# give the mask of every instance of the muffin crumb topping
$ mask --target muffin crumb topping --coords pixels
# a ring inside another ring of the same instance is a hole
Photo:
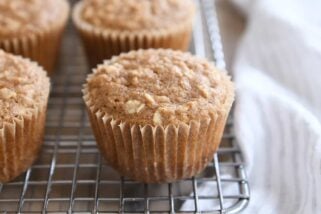
[[[190,54],[177,51],[167,50],[156,50],[150,49],[146,50],[133,51],[113,58],[94,70],[94,74],[90,75],[85,86],[88,90],[89,96],[93,105],[115,119],[118,119],[133,123],[159,125],[164,125],[184,123],[188,123],[192,120],[201,120],[210,118],[221,109],[230,109],[223,106],[230,105],[231,101],[234,97],[234,89],[229,77],[223,72],[218,71],[212,64],[203,59],[195,57]],[[133,79],[138,82],[132,84]]]
[[[45,71],[36,64],[26,59],[6,53],[0,50],[0,128],[2,128],[4,122],[10,123],[14,122],[14,118],[18,118],[38,107],[41,107],[46,104],[49,91],[49,81]]]
[[[0,91],[0,99],[5,100],[7,100],[13,98],[13,99],[16,98],[17,95],[15,91],[13,90],[11,90],[7,88],[1,88]]]
[[[194,7],[192,0],[139,0],[139,2],[136,0],[83,0],[83,8],[81,12],[81,18],[86,22],[92,25],[100,28],[118,30],[138,31],[144,29],[164,29],[172,26],[173,22],[185,22],[193,17]]]
[[[61,17],[61,9],[67,9],[67,4],[65,0],[0,0],[0,39],[4,39],[19,35],[27,35],[36,32],[40,29],[45,29],[49,26],[57,23],[57,19]]]

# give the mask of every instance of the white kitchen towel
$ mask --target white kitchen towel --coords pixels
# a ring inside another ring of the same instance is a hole
[[[242,213],[257,214],[308,214],[321,213],[321,72],[321,0],[233,0],[247,16],[247,26],[238,48],[233,70],[237,89],[236,124],[237,137],[245,157],[246,168],[251,188],[251,199],[249,205]],[[203,184],[200,188],[200,194],[206,194],[214,189]],[[202,206],[212,207],[217,205],[203,202]],[[223,189],[224,194],[229,194],[230,186]],[[191,206],[187,201],[182,208],[184,209]]]

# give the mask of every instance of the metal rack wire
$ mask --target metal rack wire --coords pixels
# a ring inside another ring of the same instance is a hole
[[[38,160],[28,171],[13,182],[0,186],[0,212],[7,213],[159,213],[237,213],[245,208],[250,198],[248,182],[243,167],[242,156],[234,136],[233,127],[233,117],[229,119],[221,146],[213,160],[200,175],[171,184],[153,185],[143,184],[121,177],[103,162],[96,147],[81,96],[81,87],[89,70],[79,42],[73,29],[70,25],[65,35],[58,72],[52,80],[53,88],[49,103],[45,141],[43,149]],[[192,51],[199,55],[214,59],[218,67],[225,68],[224,58],[213,0],[197,0],[200,10],[195,27]],[[210,194],[202,195],[198,189],[205,185],[213,189]],[[234,186],[233,191],[227,195],[224,191],[224,185]],[[209,208],[202,205],[207,202],[213,205]],[[183,206],[186,202],[190,206]]]

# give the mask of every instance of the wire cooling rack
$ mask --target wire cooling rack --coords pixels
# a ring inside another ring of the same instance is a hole
[[[58,71],[52,80],[53,88],[49,103],[45,141],[42,151],[38,160],[28,171],[13,182],[0,186],[0,212],[7,213],[237,213],[245,208],[249,200],[249,185],[244,171],[241,152],[234,137],[232,116],[228,122],[222,144],[213,160],[202,173],[195,177],[170,184],[154,185],[143,184],[121,177],[104,163],[97,149],[81,96],[82,85],[89,70],[79,41],[71,24],[67,30],[64,40]],[[199,55],[215,60],[217,67],[225,68],[224,59],[215,9],[214,0],[200,0],[196,2],[200,10],[196,21],[191,51]],[[207,189],[206,194],[201,190],[205,185]],[[227,185],[232,191],[224,192]]]

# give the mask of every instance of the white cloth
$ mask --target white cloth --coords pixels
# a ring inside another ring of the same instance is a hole
[[[321,0],[233,0],[247,15],[247,26],[238,49],[233,71],[237,88],[236,124],[237,136],[245,156],[246,168],[251,188],[251,199],[249,205],[242,213],[257,214],[308,214],[321,213],[321,72]],[[206,194],[214,189],[207,186],[200,186],[200,194]],[[229,194],[230,188],[226,187],[223,192]],[[208,203],[201,205],[209,207],[216,205]],[[184,205],[183,209],[190,206],[187,201]]]

